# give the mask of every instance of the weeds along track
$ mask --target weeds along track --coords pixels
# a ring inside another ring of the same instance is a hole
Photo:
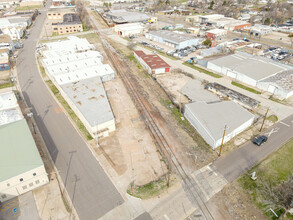
[[[149,104],[143,97],[139,91],[130,75],[129,76],[130,69],[125,62],[121,59],[119,55],[113,47],[101,36],[100,36],[105,51],[113,65],[116,69],[126,87],[128,92],[132,98],[136,106],[143,118],[146,125],[150,131],[153,137],[162,156],[166,162],[170,169],[172,164],[180,176],[184,183],[184,187],[186,190],[191,201],[199,207],[205,219],[214,219],[211,213],[202,198],[198,190],[195,185],[195,181],[190,177],[187,174],[179,162],[174,153],[153,117],[149,108]]]

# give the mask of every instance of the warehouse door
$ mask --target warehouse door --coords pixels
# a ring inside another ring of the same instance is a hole
[[[272,85],[269,85],[268,89],[268,93],[269,92],[273,94],[275,93],[276,87]]]

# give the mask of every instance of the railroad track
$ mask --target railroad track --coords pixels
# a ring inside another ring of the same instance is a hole
[[[194,204],[196,204],[201,211],[204,218],[207,219],[214,219],[211,213],[203,200],[201,195],[196,186],[195,180],[188,176],[182,166],[179,162],[170,146],[167,141],[150,112],[149,105],[144,99],[131,78],[127,72],[131,71],[127,65],[119,56],[115,49],[100,35],[99,35],[102,41],[102,43],[107,54],[113,65],[116,69],[124,83],[137,108],[141,114],[156,143],[162,156],[166,161],[167,161],[169,168],[171,164],[175,167],[183,182],[188,193],[190,198]]]

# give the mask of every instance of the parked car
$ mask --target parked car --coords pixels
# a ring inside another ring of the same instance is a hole
[[[259,136],[254,139],[253,142],[255,144],[258,146],[259,146],[266,142],[268,139],[266,136],[262,135],[263,136]]]

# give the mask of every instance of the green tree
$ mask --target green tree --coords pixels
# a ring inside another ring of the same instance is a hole
[[[213,9],[213,7],[215,3],[213,0],[210,4],[209,9]]]
[[[270,22],[271,24],[270,18],[266,18],[264,22],[265,25],[270,25]]]
[[[224,0],[223,5],[222,3],[223,6],[227,4],[226,0]]]
[[[205,45],[210,47],[212,43],[211,39],[207,39],[202,43]]]
[[[109,5],[110,9],[112,5],[110,1]]]

